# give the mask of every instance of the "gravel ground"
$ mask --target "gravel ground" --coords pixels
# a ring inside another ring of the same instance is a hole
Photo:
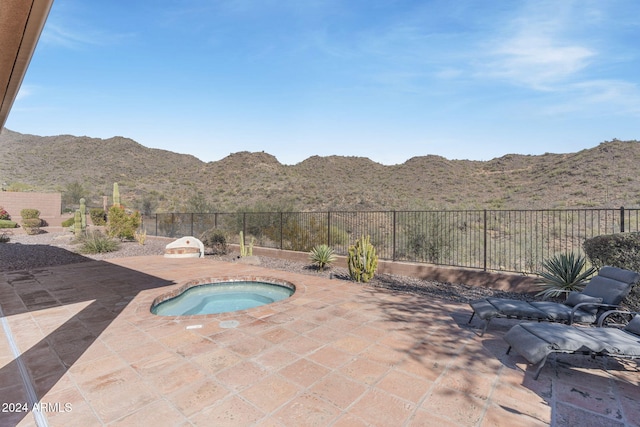
[[[10,234],[10,242],[0,244],[0,272],[19,270],[29,270],[52,266],[106,259],[150,255],[163,255],[165,246],[170,240],[162,238],[148,237],[144,246],[134,242],[123,242],[118,251],[102,254],[78,254],[79,246],[74,240],[74,236],[68,232],[48,232],[37,235]],[[451,301],[466,302],[486,296],[495,296],[522,299],[527,297],[522,294],[499,291],[461,284],[444,283],[404,276],[385,274],[378,274],[368,284],[369,286],[380,287],[402,292],[433,296]],[[267,257],[255,257],[259,265],[268,268],[318,276],[332,277],[349,280],[348,272],[345,268],[332,267],[319,272],[312,264]],[[238,253],[231,253],[223,256],[211,255],[206,256],[226,261],[239,262]]]

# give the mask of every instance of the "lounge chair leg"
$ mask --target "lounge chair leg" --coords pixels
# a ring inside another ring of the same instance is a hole
[[[482,337],[486,331],[488,327],[490,320],[491,319],[487,319],[486,321],[485,319],[485,324],[480,335],[480,337]]]
[[[540,373],[546,362],[547,356],[545,356],[543,360],[539,362],[539,363],[534,373],[533,379],[536,380],[538,379]]]

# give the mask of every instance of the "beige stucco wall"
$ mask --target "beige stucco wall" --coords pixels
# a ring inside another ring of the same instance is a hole
[[[37,209],[40,211],[40,218],[47,222],[45,223],[52,226],[60,226],[63,219],[61,213],[61,193],[16,192],[0,191],[0,205],[10,214],[13,221],[20,223],[22,219],[20,215],[21,210],[26,208]]]

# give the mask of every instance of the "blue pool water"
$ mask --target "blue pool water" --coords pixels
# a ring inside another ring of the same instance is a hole
[[[294,289],[288,287],[270,283],[250,281],[239,281],[237,282],[225,282],[200,285],[188,289],[180,295],[154,305],[151,309],[153,314],[165,316],[174,316],[223,313],[247,309],[268,304],[288,298],[294,293]]]

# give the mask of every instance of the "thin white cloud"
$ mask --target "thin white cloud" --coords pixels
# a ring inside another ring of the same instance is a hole
[[[102,31],[97,29],[83,29],[78,26],[74,26],[50,20],[47,23],[42,33],[40,42],[69,49],[79,49],[85,47],[116,45],[135,36],[133,33],[118,33]]]
[[[506,22],[498,22],[497,27],[506,29],[482,42],[487,49],[480,68],[480,75],[508,81],[514,84],[526,86],[536,90],[553,90],[557,84],[575,77],[589,66],[598,56],[598,51],[587,43],[587,39],[569,35],[576,24],[576,16],[570,2],[535,2],[520,10]]]
[[[85,35],[81,35],[73,32],[68,29],[53,23],[49,23],[45,28],[42,35],[41,41],[48,44],[51,44],[68,48],[75,48],[82,45],[95,44],[92,40]]]
[[[551,37],[539,36],[531,36],[525,34],[506,42],[494,50],[493,55],[499,59],[489,63],[490,73],[493,77],[504,78],[513,82],[526,85],[538,90],[549,90],[556,84],[574,76],[588,66],[591,59],[596,56],[596,52],[586,47],[575,44],[564,44],[555,40]]]
[[[579,111],[589,111],[601,117],[610,116],[633,116],[640,117],[640,89],[637,84],[623,81],[611,80],[592,80],[571,84],[564,88],[563,95],[567,101],[548,106],[542,109],[542,113],[548,115],[564,114]]]
[[[19,101],[29,97],[35,93],[37,88],[33,85],[26,84],[22,84],[16,96],[16,101]]]

